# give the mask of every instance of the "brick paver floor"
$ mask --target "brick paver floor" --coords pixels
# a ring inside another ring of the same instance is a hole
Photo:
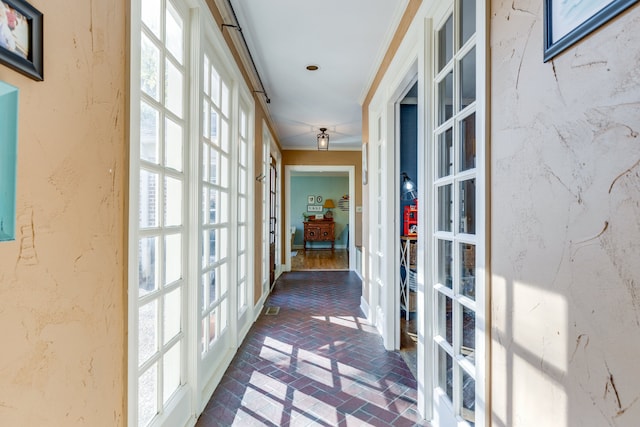
[[[354,272],[307,272],[287,272],[279,278],[274,290],[264,306],[281,307],[277,315],[268,316],[263,313],[252,327],[195,427],[232,426],[404,426],[424,425],[416,411],[416,381],[399,353],[385,350],[380,336],[374,328],[366,322],[360,309],[361,281]]]

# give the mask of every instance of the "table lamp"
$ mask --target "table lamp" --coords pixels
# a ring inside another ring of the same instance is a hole
[[[325,216],[327,218],[333,218],[333,214],[331,210],[331,209],[335,208],[335,205],[332,199],[326,199],[323,205],[323,208],[327,209]]]

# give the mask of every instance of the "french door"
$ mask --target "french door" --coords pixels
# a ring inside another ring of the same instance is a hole
[[[229,326],[230,314],[234,308],[231,304],[231,235],[231,134],[231,82],[220,66],[215,53],[205,42],[203,60],[203,82],[200,95],[202,100],[200,147],[201,168],[200,181],[201,208],[199,226],[201,257],[199,272],[198,301],[199,319],[199,378],[209,378],[232,343]]]
[[[197,320],[196,324],[197,370],[198,406],[203,407],[253,320],[253,274],[251,269],[253,257],[251,232],[253,225],[252,209],[254,205],[249,193],[250,177],[253,173],[252,157],[254,111],[250,93],[239,85],[234,77],[229,61],[216,47],[219,43],[208,28],[201,41],[198,66],[201,72],[198,101],[199,135],[195,151],[197,159],[193,164],[198,171],[195,194],[198,200],[196,204],[197,229],[192,244],[198,279],[192,282],[197,286]]]
[[[249,307],[253,306],[253,255],[251,251],[253,241],[251,237],[253,233],[250,227],[253,223],[248,216],[253,204],[253,194],[249,192],[250,179],[253,169],[253,147],[250,143],[252,140],[253,116],[249,101],[241,97],[239,105],[236,140],[237,154],[237,167],[236,210],[233,216],[236,222],[235,227],[237,231],[235,252],[237,265],[235,281],[236,285],[236,294],[237,330],[236,336],[243,337],[253,321]]]
[[[253,320],[253,221],[250,185],[253,172],[253,147],[254,103],[244,81],[210,15],[199,11],[206,3],[195,0],[133,0],[131,5],[131,116],[129,230],[129,378],[128,425],[135,427],[188,425],[203,407]]]
[[[484,193],[479,182],[483,174],[482,157],[483,139],[477,125],[481,109],[477,96],[478,70],[477,63],[476,0],[456,0],[435,28],[433,36],[435,55],[433,89],[435,96],[433,132],[433,156],[435,160],[432,193],[434,213],[433,253],[433,300],[434,396],[434,408],[435,424],[440,426],[469,425],[484,425],[483,410],[477,411],[484,401],[484,315],[484,282],[478,274],[478,261],[483,250],[484,222],[482,212]]]
[[[280,154],[265,123],[263,129],[262,171],[260,181],[263,185],[262,202],[262,234],[264,240],[262,266],[262,278],[263,296],[268,295],[269,289],[273,287],[281,268],[281,249],[279,243],[279,219],[281,215],[280,197],[281,187],[279,171],[280,167]]]
[[[185,332],[187,292],[186,202],[187,182],[184,152],[189,136],[186,75],[188,60],[187,56],[188,12],[182,5],[169,0],[142,1],[139,8],[132,8],[132,15],[139,25],[136,37],[132,37],[132,51],[139,51],[138,61],[132,60],[132,67],[138,71],[139,85],[132,86],[132,99],[139,99],[138,103],[132,105],[132,124],[132,140],[138,140],[131,147],[131,193],[138,196],[131,199],[130,222],[130,282],[129,305],[130,320],[129,343],[130,350],[129,371],[130,376],[129,425],[144,426],[183,423],[191,416],[191,397],[187,385],[187,336]]]
[[[277,202],[276,198],[277,194],[277,165],[274,157],[270,155],[269,176],[269,271],[269,286],[273,286],[275,281],[276,267],[276,237],[277,217]]]
[[[387,170],[394,164],[390,161],[389,150],[393,148],[388,145],[386,133],[387,129],[383,114],[376,114],[372,131],[371,152],[369,153],[373,192],[371,196],[371,215],[370,220],[372,243],[371,282],[370,299],[373,309],[373,315],[377,329],[383,337],[385,348],[394,350],[395,342],[393,330],[394,322],[394,302],[390,292],[395,283],[391,276],[394,270],[394,262],[389,259],[396,256],[395,252],[388,249],[392,247],[394,227],[390,226],[393,222],[393,213],[387,208],[394,204],[390,202],[390,196],[395,194],[392,180],[387,179]]]

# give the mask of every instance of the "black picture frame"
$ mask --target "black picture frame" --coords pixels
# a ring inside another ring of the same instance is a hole
[[[37,81],[44,81],[43,66],[43,14],[24,0],[0,0],[0,14],[4,13],[6,18],[6,11],[10,9],[16,14],[18,24],[13,29],[8,27],[13,37],[13,44],[9,43],[8,34],[0,32],[0,63],[5,65]],[[2,28],[2,16],[0,16],[0,31],[7,31]],[[19,32],[15,28],[21,28]],[[26,24],[27,28],[21,27]]]
[[[585,4],[589,7],[594,8],[601,7],[590,14],[585,15],[583,20],[574,24],[565,22],[554,22],[555,12],[559,11],[561,0],[544,0],[544,52],[543,54],[544,62],[547,62],[563,51],[591,33],[628,8],[639,1],[637,0],[594,0],[579,2],[578,0],[574,0],[568,4],[564,2],[563,7],[571,8],[574,3],[581,6]],[[555,31],[562,25],[571,27],[570,30],[562,29],[567,33],[557,38]],[[577,16],[575,11],[569,12],[567,9],[567,15],[573,17]],[[555,21],[560,21],[559,17]]]

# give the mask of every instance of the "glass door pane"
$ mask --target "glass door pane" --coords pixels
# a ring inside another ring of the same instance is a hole
[[[141,4],[141,19],[139,23],[140,85],[134,93],[139,93],[139,137],[136,162],[139,166],[137,187],[131,190],[138,207],[134,242],[137,246],[137,298],[135,306],[137,313],[137,328],[135,332],[137,353],[135,374],[136,380],[134,398],[137,412],[130,416],[131,424],[145,426],[155,422],[161,424],[166,417],[172,399],[183,384],[186,367],[184,355],[186,336],[183,326],[186,322],[184,306],[186,285],[184,271],[186,226],[184,220],[186,189],[183,159],[184,143],[187,124],[185,112],[187,103],[186,91],[186,10],[181,9],[169,0],[143,0]]]
[[[201,250],[201,264],[199,292],[201,358],[215,357],[214,346],[228,337],[229,291],[230,238],[231,225],[229,221],[231,208],[230,199],[230,174],[231,168],[230,135],[228,131],[230,119],[228,107],[229,84],[217,66],[217,59],[212,53],[204,53],[203,58],[203,85],[201,94],[203,109],[201,119],[202,133],[200,140],[200,151],[203,167],[200,183],[203,210],[200,222]],[[208,371],[213,365],[205,362]]]
[[[476,379],[478,374],[476,347],[477,332],[476,281],[477,216],[476,155],[476,84],[475,3],[467,0],[456,0],[453,9],[434,33],[437,54],[433,87],[436,96],[434,117],[435,125],[433,150],[436,161],[433,178],[434,182],[435,231],[434,236],[435,258],[433,311],[436,315],[433,338],[435,351],[435,399],[449,403],[436,405],[439,419],[452,423],[462,421],[475,426]]]
[[[237,193],[236,216],[237,220],[236,255],[237,264],[236,271],[236,297],[237,305],[238,329],[240,330],[244,328],[249,319],[242,320],[242,316],[246,311],[250,304],[249,297],[249,280],[248,275],[249,267],[248,263],[249,257],[248,246],[248,216],[249,194],[248,190],[249,172],[249,108],[245,102],[241,102],[238,120],[237,139]]]

